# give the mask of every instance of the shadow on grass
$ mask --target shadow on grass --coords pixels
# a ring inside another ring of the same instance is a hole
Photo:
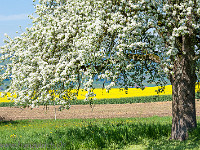
[[[195,150],[199,150],[200,148],[200,123],[198,123],[198,127],[196,129],[189,131],[189,138],[185,141],[181,141],[169,140],[169,138],[166,138],[166,136],[159,135],[163,137],[155,140],[153,140],[149,141],[149,143],[146,148],[148,150],[148,149],[152,149],[161,150],[159,149],[166,150]],[[170,126],[170,130],[171,132],[171,128]],[[163,126],[164,128],[166,127],[164,126]]]
[[[29,119],[25,120],[17,120],[7,119],[4,117],[0,116],[0,127],[5,125],[12,124],[14,125],[15,123],[15,125],[20,124],[25,125],[30,123],[28,122],[32,122],[32,120],[27,120]]]
[[[73,128],[69,128],[65,130],[61,129],[57,129],[53,134],[49,135],[46,142],[49,144],[52,143],[56,144],[57,143],[62,143],[62,146],[68,149],[101,149],[105,148],[114,149],[124,149],[128,145],[145,145],[146,149],[159,149],[174,150],[194,149],[198,149],[200,145],[199,139],[200,128],[198,127],[197,129],[190,133],[190,138],[186,141],[181,142],[179,141],[169,140],[171,132],[171,124],[167,124],[163,125],[159,124],[128,124],[120,123],[113,124],[111,123],[106,123],[102,125],[94,125],[90,124],[87,126]]]
[[[0,116],[0,126],[11,124],[19,124],[21,122],[12,120],[11,119],[9,120],[4,117]]]
[[[4,121],[5,119],[5,117],[0,116],[0,121]]]
[[[49,135],[46,142],[49,144],[53,143],[54,144],[58,143],[62,143],[63,146],[68,149],[82,149],[86,148],[91,149],[100,149],[107,148],[114,149],[123,148],[128,145],[133,144],[131,145],[138,144],[143,144],[144,140],[149,141],[151,145],[151,141],[158,140],[162,137],[165,137],[162,139],[168,139],[170,134],[171,126],[170,124],[165,125],[155,124],[143,124],[125,123],[121,122],[117,123],[110,123],[108,122],[101,125],[90,124],[80,127],[71,128],[65,129],[58,129],[54,131],[55,132],[50,135]]]
[[[16,124],[18,122],[11,120],[13,119],[6,119],[5,117],[1,116],[0,117],[0,126],[3,125],[9,124],[12,123]]]

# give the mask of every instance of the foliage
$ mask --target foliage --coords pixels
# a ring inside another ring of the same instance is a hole
[[[55,97],[51,90],[57,90],[56,94],[61,96],[56,100],[63,105],[68,105],[68,100],[75,99],[78,93],[71,93],[71,90],[79,90],[81,83],[87,92],[86,97],[87,100],[94,97],[93,88],[93,82],[96,77],[111,82],[105,87],[108,91],[112,86],[119,85],[126,88],[137,84],[140,88],[144,88],[143,81],[153,82],[157,78],[156,84],[163,86],[166,84],[164,77],[171,73],[172,74],[173,63],[179,55],[179,49],[177,45],[177,38],[188,34],[193,30],[195,35],[194,39],[195,51],[197,55],[199,46],[196,42],[199,29],[199,10],[200,0],[194,2],[190,1],[179,2],[175,3],[170,1],[162,0],[130,0],[126,1],[120,0],[113,1],[95,0],[39,0],[39,4],[35,6],[35,10],[36,17],[30,16],[33,21],[33,26],[29,28],[19,37],[12,39],[6,35],[8,39],[5,46],[1,47],[2,60],[9,59],[11,63],[1,67],[6,70],[1,77],[2,81],[10,77],[12,78],[11,85],[8,91],[18,94],[17,98],[12,97],[16,103],[33,107],[42,103],[48,103]],[[190,18],[190,23],[187,22],[188,18]]]
[[[1,60],[9,60],[11,62],[2,67],[3,71],[0,77],[0,81],[11,78],[11,84],[7,92],[15,93],[18,97],[10,96],[17,104],[34,107],[41,104],[45,105],[54,102],[64,105],[68,108],[70,101],[76,99],[81,85],[82,85],[87,92],[85,96],[86,100],[91,101],[95,97],[93,84],[94,79],[107,81],[111,84],[104,86],[108,92],[112,87],[117,85],[126,89],[133,87],[136,83],[139,88],[144,89],[143,81],[154,82],[162,87],[157,92],[162,92],[166,83],[165,77],[168,77],[173,87],[173,110],[172,139],[186,140],[187,134],[187,130],[196,126],[194,93],[196,79],[199,78],[199,67],[200,63],[199,59],[200,37],[200,0],[186,0],[182,1],[162,0],[94,0],[39,0],[39,5],[35,5],[36,11],[36,17],[30,16],[33,21],[33,26],[29,28],[19,37],[12,39],[9,36],[5,46],[1,47]],[[188,106],[188,111],[185,110],[183,104]],[[191,119],[186,121],[184,116]]]

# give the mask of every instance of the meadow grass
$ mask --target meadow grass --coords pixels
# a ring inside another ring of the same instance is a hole
[[[45,120],[28,120],[8,121],[4,121],[0,122],[0,149],[30,149],[30,145],[34,150],[34,148],[45,149],[68,149],[72,150],[83,149],[149,149],[165,149],[167,150],[174,149],[180,150],[185,149],[200,149],[200,122],[200,118],[197,118],[198,122],[198,127],[194,130],[189,132],[189,139],[183,142],[170,140],[169,139],[171,132],[171,117],[161,117],[153,116],[155,117],[143,118],[124,118],[102,119],[72,119]]]

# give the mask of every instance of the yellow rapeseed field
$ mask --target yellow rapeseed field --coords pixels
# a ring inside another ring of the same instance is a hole
[[[135,88],[130,88],[127,90],[126,90],[123,88],[112,88],[107,94],[106,89],[96,89],[93,91],[96,95],[97,100],[98,99],[113,98],[131,97],[133,97],[148,96],[157,95],[157,92],[154,90],[158,90],[158,87],[145,87],[145,89],[143,90]],[[161,95],[168,95],[172,94],[172,90],[171,85],[169,85],[165,87],[165,92],[158,94]],[[81,90],[81,92],[79,94],[78,99],[84,99],[87,92],[83,90]]]
[[[162,95],[171,95],[172,93],[172,86],[170,85],[166,85],[165,88],[164,92],[157,94],[156,89],[157,91],[159,87],[158,86],[154,87],[145,87],[145,89],[143,90],[135,88],[130,88],[127,90],[126,90],[123,88],[113,88],[108,92],[106,92],[106,89],[100,89],[102,88],[94,89],[93,93],[94,92],[96,94],[96,98],[98,99],[115,98],[135,97],[145,96]],[[85,99],[85,94],[88,92],[81,89],[77,98],[77,99],[82,100],[80,99]],[[2,97],[4,98],[0,98],[0,102],[8,102],[10,101],[6,98],[8,97]],[[200,91],[200,86],[196,85],[195,89],[196,93],[198,91]],[[10,96],[10,93],[8,93],[8,96]]]

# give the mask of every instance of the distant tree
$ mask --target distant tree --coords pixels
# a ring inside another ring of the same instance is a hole
[[[195,84],[198,78],[199,58],[200,3],[200,0],[93,0],[39,0],[40,4],[35,6],[37,17],[30,17],[33,21],[33,26],[29,28],[19,37],[12,39],[8,37],[7,44],[1,48],[2,60],[10,59],[11,63],[8,63],[5,67],[5,72],[1,77],[2,80],[12,76],[11,85],[8,91],[17,93],[16,101],[14,102],[34,107],[42,103],[46,105],[55,98],[54,93],[61,96],[55,100],[64,105],[68,105],[70,100],[77,96],[81,83],[88,92],[86,99],[93,97],[94,93],[92,93],[94,77],[110,81],[110,85],[105,87],[109,90],[113,85],[118,85],[127,88],[136,84],[144,89],[143,81],[154,82],[162,87],[166,84],[165,77],[169,78],[172,85],[173,94],[172,111],[172,124],[171,139],[180,140],[185,140],[188,135],[188,129],[197,128],[195,104]]]

